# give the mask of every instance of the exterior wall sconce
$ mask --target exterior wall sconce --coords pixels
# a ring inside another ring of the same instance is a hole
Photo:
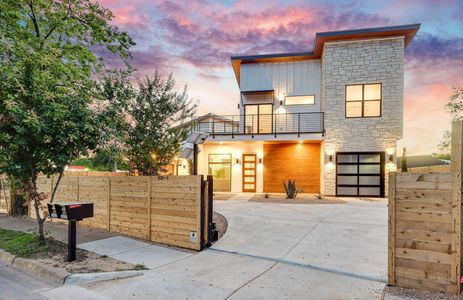
[[[332,164],[333,160],[333,155],[329,155],[329,162],[331,162]]]
[[[390,154],[388,158],[389,160],[389,162],[393,162],[394,156],[393,154]]]
[[[282,106],[284,105],[284,100],[280,100],[279,102],[281,107]]]
[[[238,158],[236,158],[235,161],[236,164],[240,164],[240,159]]]
[[[262,158],[258,158],[258,163],[261,164],[262,164]]]

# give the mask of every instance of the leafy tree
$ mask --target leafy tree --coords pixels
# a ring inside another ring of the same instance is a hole
[[[194,114],[197,106],[188,96],[186,87],[180,92],[175,90],[175,81],[171,73],[165,81],[157,72],[151,77],[147,77],[138,82],[138,87],[135,98],[129,104],[127,110],[128,115],[127,130],[124,139],[124,143],[127,148],[126,155],[138,172],[144,175],[153,175],[166,171],[166,166],[171,163],[172,159],[178,152],[182,142],[188,134],[189,128],[181,125],[191,118]]]
[[[453,89],[448,102],[445,107],[449,113],[452,121],[459,121],[463,120],[463,88],[459,87],[453,87]],[[446,130],[443,135],[441,143],[439,143],[438,147],[440,151],[444,153],[449,154],[451,149],[451,132],[448,130]]]
[[[97,168],[103,168],[109,171],[114,170],[116,166],[128,167],[124,160],[127,149],[124,138],[127,136],[128,122],[128,109],[131,102],[135,97],[135,90],[129,80],[131,69],[125,72],[119,71],[108,72],[98,84],[98,88],[101,99],[97,108],[98,113],[100,119],[99,122],[103,133],[102,139],[95,152],[95,155],[92,160]]]
[[[100,127],[93,108],[94,102],[100,99],[95,80],[105,70],[103,60],[95,54],[96,50],[117,53],[125,62],[130,56],[129,49],[134,43],[127,33],[120,31],[109,23],[113,17],[112,13],[95,2],[90,0],[1,0],[0,6],[0,172],[17,179],[33,204],[36,211],[40,240],[44,239],[43,224],[47,214],[41,211],[41,202],[45,197],[37,192],[37,176],[41,173],[48,175],[62,173],[66,165],[73,159],[96,147],[100,138]]]

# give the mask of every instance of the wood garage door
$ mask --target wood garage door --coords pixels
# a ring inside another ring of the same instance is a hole
[[[338,152],[336,155],[336,196],[357,196],[380,197],[384,197],[384,170],[385,156],[384,152]]]
[[[320,193],[320,143],[280,143],[270,143],[264,144],[263,169],[263,191],[270,193],[285,193],[282,180],[296,180],[297,187],[301,189],[303,193]]]

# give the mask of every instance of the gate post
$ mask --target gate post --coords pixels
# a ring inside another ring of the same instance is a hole
[[[453,176],[452,199],[452,228],[454,232],[452,236],[452,250],[456,252],[452,257],[452,270],[450,275],[451,281],[454,285],[455,290],[453,292],[458,295],[460,294],[461,286],[460,282],[462,261],[462,247],[461,238],[462,224],[461,220],[462,214],[462,177],[463,137],[463,121],[456,121],[452,123],[451,152],[451,172]]]
[[[389,172],[389,182],[388,205],[388,285],[395,285],[395,254],[396,226],[396,172]]]
[[[208,191],[207,193],[208,197],[206,201],[207,201],[207,215],[208,213],[207,222],[207,238],[206,247],[210,247],[212,245],[213,227],[213,178],[212,174],[207,176],[208,187]]]

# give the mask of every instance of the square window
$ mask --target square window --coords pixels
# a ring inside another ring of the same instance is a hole
[[[345,116],[346,118],[365,117],[381,117],[381,98],[382,96],[381,91],[382,85],[379,83],[375,83],[373,84],[366,84],[350,85],[346,85],[346,107]]]

